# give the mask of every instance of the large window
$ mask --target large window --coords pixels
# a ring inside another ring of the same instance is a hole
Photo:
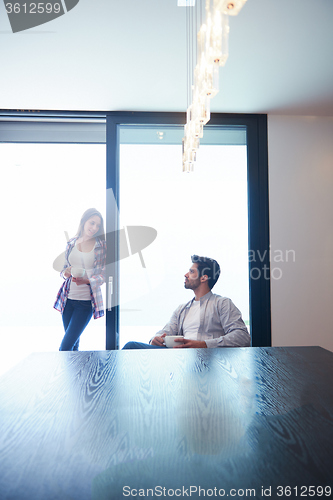
[[[65,231],[70,236],[76,233],[79,217],[86,208],[93,206],[105,213],[108,251],[105,294],[106,320],[92,320],[80,343],[80,349],[116,349],[129,339],[147,340],[165,323],[176,306],[190,298],[183,286],[183,275],[187,270],[191,253],[203,254],[218,259],[222,268],[222,275],[214,291],[230,297],[241,310],[252,334],[252,345],[270,345],[270,310],[267,137],[267,121],[264,115],[212,115],[199,150],[198,161],[193,174],[182,174],[181,169],[181,141],[185,116],[181,113],[162,113],[4,112],[0,113],[1,213],[6,222],[3,231],[1,254],[4,269],[1,291],[1,371],[32,351],[58,349],[63,333],[60,314],[52,308],[61,280],[52,267],[53,260],[63,251],[66,243]],[[142,248],[130,230],[147,225],[158,233],[152,243]],[[260,262],[248,260],[248,252],[261,256]],[[235,139],[234,130],[244,135],[241,141]],[[146,139],[151,131],[156,139]],[[200,207],[199,214],[196,209],[198,200]]]
[[[194,172],[187,174],[181,171],[181,143],[184,127],[152,127],[122,126],[120,130],[119,196],[120,228],[133,227],[142,232],[142,258],[133,252],[119,261],[119,348],[130,340],[147,342],[168,321],[174,309],[192,298],[194,294],[184,289],[184,276],[191,264],[191,255],[196,254],[212,257],[218,261],[222,270],[222,274],[214,289],[215,293],[231,298],[240,309],[249,328],[248,217],[246,131],[244,127],[211,127],[206,130],[197,157]],[[146,247],[144,237],[146,225],[156,230],[156,239]]]
[[[1,160],[0,181],[1,190],[0,211],[3,223],[0,250],[0,258],[2,262],[2,285],[0,290],[1,313],[0,317],[1,349],[0,371],[4,371],[31,352],[58,350],[64,333],[61,314],[52,307],[63,280],[53,266],[54,260],[65,250],[67,237],[73,237],[76,233],[82,213],[89,207],[96,207],[105,217],[106,161],[105,128],[104,122],[104,142],[94,143],[90,134],[90,143],[86,142],[90,133],[82,133],[79,126],[56,122],[7,121],[0,124],[0,156]],[[105,319],[97,319],[90,322],[80,342],[80,350],[105,350]],[[102,292],[105,296],[105,285]]]
[[[126,260],[118,240],[112,236],[108,241],[109,259],[115,262],[112,272],[113,285],[112,310],[108,312],[110,319],[107,332],[107,348],[116,348],[129,339],[146,341],[167,321],[175,307],[191,298],[182,287],[182,279],[191,253],[199,253],[221,260],[222,274],[214,292],[231,297],[242,312],[252,334],[252,346],[271,345],[270,308],[268,190],[267,139],[267,120],[265,115],[213,115],[204,132],[206,143],[202,140],[194,174],[181,173],[181,152],[180,143],[183,132],[179,126],[180,134],[176,142],[177,126],[185,123],[185,116],[180,113],[113,113],[107,115],[107,128],[108,188],[114,193],[116,208],[111,235],[126,232],[126,226],[150,226],[157,230],[158,235],[155,241],[141,253],[130,252],[130,237],[126,236],[129,249]],[[245,144],[234,143],[232,132],[236,129],[245,131]],[[161,132],[171,136],[162,147]],[[260,261],[248,257],[253,255],[261,255]],[[149,132],[154,134],[155,140],[146,138]],[[146,267],[142,267],[142,260],[147,261]]]

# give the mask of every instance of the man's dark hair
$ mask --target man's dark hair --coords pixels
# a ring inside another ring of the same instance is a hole
[[[196,255],[191,256],[192,263],[196,263],[198,269],[199,277],[206,275],[208,276],[208,284],[210,289],[212,289],[217,281],[220,275],[220,267],[218,263],[213,259]]]

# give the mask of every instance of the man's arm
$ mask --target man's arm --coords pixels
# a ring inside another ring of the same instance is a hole
[[[226,335],[219,337],[205,340],[207,347],[211,348],[218,347],[248,347],[251,343],[251,338],[247,328],[242,318],[241,313],[237,307],[233,303],[230,299],[224,298],[221,297],[217,305],[218,312],[221,324]]]
[[[205,341],[201,341],[188,339],[184,338],[185,339],[175,339],[175,342],[179,344],[180,345],[175,345],[174,349],[175,348],[207,348],[207,345]]]

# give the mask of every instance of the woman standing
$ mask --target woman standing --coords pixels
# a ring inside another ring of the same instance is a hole
[[[94,319],[104,316],[103,302],[100,287],[105,281],[106,246],[102,214],[93,208],[86,210],[81,219],[77,235],[68,241],[65,253],[65,263],[61,275],[65,280],[58,293],[54,308],[62,313],[63,322],[65,333],[59,351],[65,351],[78,350],[80,336],[88,324],[93,314]]]

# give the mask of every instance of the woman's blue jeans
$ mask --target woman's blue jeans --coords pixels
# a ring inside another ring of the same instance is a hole
[[[61,351],[67,351],[78,350],[80,336],[88,324],[92,316],[92,306],[90,300],[77,300],[67,299],[67,301],[62,316],[65,333],[59,349]]]

